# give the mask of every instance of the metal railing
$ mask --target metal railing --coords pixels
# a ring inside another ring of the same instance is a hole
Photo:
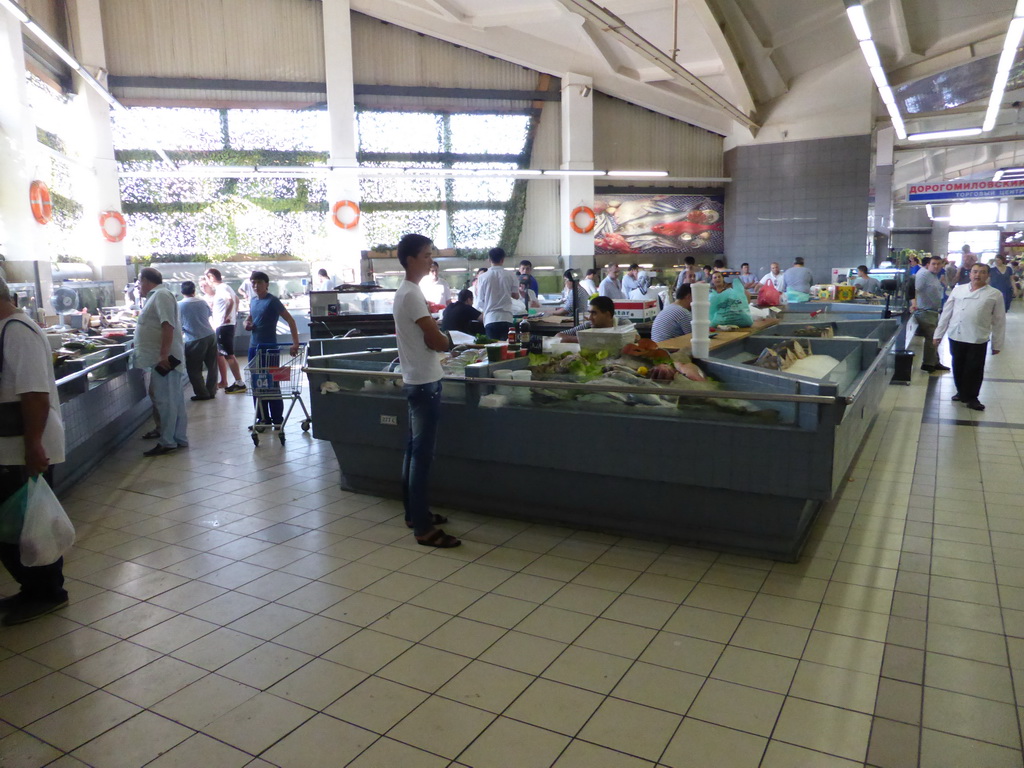
[[[492,385],[536,389],[577,390],[631,394],[659,395],[663,397],[701,400],[712,399],[735,399],[770,402],[786,402],[822,405],[833,405],[846,399],[832,396],[745,392],[721,390],[698,391],[692,390],[679,390],[650,386],[604,385],[597,387],[582,383],[538,380],[520,381],[508,379],[444,376],[441,380],[466,384]],[[403,374],[397,373],[344,369],[305,367],[303,372],[365,378],[401,379]]]
[[[58,388],[77,379],[87,375],[91,372],[123,358],[126,358],[133,354],[133,350],[128,350],[88,366],[80,370],[61,378],[56,381],[56,385]]]

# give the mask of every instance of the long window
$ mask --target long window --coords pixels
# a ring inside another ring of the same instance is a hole
[[[223,258],[239,254],[268,258],[291,257],[314,261],[330,258],[326,240],[328,201],[325,181],[318,178],[121,178],[123,206],[130,225],[129,255],[184,259],[196,256]],[[139,145],[149,140],[183,165],[254,166],[300,166],[326,163],[328,156],[328,120],[326,111],[239,110],[136,108],[113,115],[115,145],[122,170],[159,168],[153,149]],[[418,177],[413,173],[362,179],[360,186],[366,247],[393,247],[405,232],[418,232],[433,238],[439,246],[473,251],[515,243],[525,200],[524,183],[500,179]],[[531,115],[361,110],[357,113],[358,159],[363,166],[425,169],[518,168],[527,166]]]

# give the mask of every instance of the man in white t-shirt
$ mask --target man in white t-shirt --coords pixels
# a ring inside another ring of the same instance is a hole
[[[428,499],[429,479],[441,409],[441,381],[443,374],[438,353],[448,351],[451,346],[450,340],[440,330],[432,317],[419,283],[429,273],[432,263],[433,243],[429,238],[415,234],[407,234],[398,242],[398,259],[405,271],[405,276],[395,295],[393,307],[397,343],[404,384],[404,391],[409,403],[409,434],[403,467],[403,493],[406,526],[412,528],[418,544],[445,549],[458,546],[462,543],[436,526],[447,521],[443,516],[431,513]]]
[[[182,365],[185,356],[178,305],[174,294],[164,285],[161,273],[153,267],[145,267],[139,273],[140,292],[146,300],[138,319],[134,341],[135,351],[135,366],[147,370],[150,377],[150,393],[158,418],[158,435],[149,434],[157,439],[157,445],[142,454],[148,457],[160,456],[188,447],[186,415],[183,392],[184,383]]]
[[[489,251],[490,268],[477,279],[475,307],[482,312],[486,335],[493,339],[502,340],[506,338],[513,319],[512,300],[520,297],[518,277],[514,272],[503,268],[503,264],[506,257],[505,251],[500,248],[494,248]]]
[[[785,283],[782,271],[778,262],[771,262],[769,273],[762,277],[759,282],[760,285],[766,285],[770,282],[777,291],[784,292],[785,287]]]
[[[229,368],[234,378],[234,383],[225,387],[225,394],[240,394],[246,392],[247,387],[242,379],[241,371],[234,353],[234,345],[238,302],[232,289],[223,281],[221,271],[216,268],[209,268],[205,274],[209,283],[214,286],[214,293],[212,310],[213,316],[212,323],[215,327],[219,359],[220,379],[226,382]]]
[[[65,445],[58,393],[54,379],[50,346],[40,330],[14,303],[7,283],[0,278],[0,419],[0,503],[7,500],[22,488],[30,478],[40,475],[49,483],[51,465],[65,461]],[[19,545],[14,543],[1,543],[0,560],[20,587],[18,594],[0,599],[0,611],[4,625],[20,624],[51,612],[67,604],[68,595],[64,588],[63,557],[49,565],[30,567],[22,565]]]
[[[444,309],[451,301],[452,292],[449,283],[445,280],[439,277],[439,267],[436,262],[431,267],[430,271],[420,284],[420,287],[429,303],[435,305],[441,305]]]

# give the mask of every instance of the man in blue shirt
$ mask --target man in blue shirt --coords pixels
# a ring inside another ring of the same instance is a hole
[[[261,271],[254,271],[249,280],[256,296],[250,301],[249,314],[244,327],[252,333],[248,350],[249,368],[261,371],[280,366],[280,346],[277,341],[277,327],[279,318],[285,320],[289,327],[292,339],[290,353],[293,358],[299,353],[299,337],[295,320],[278,298],[269,293],[269,276]],[[280,387],[271,381],[267,387],[253,386],[254,392],[263,391],[262,396],[253,396],[259,412],[259,421],[279,425],[283,422],[283,401],[273,393]]]
[[[184,297],[178,304],[185,345],[185,362],[186,372],[194,392],[191,400],[196,401],[213,399],[216,393],[218,371],[216,335],[211,324],[212,311],[206,301],[195,296],[196,290],[195,282],[185,280],[181,285],[181,292]],[[201,370],[205,364],[206,375],[204,380]]]

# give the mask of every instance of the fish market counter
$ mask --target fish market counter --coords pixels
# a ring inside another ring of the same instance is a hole
[[[54,486],[58,494],[66,491],[98,465],[135,433],[152,412],[143,370],[131,367],[133,351],[126,345],[119,345],[89,358],[85,367],[56,379],[65,433],[65,462],[54,467]]]
[[[620,366],[584,384],[570,376],[548,375],[534,365],[533,381],[510,379],[502,371],[526,369],[528,358],[466,365],[463,376],[447,376],[443,383],[441,423],[431,476],[431,500],[436,506],[690,544],[793,561],[797,560],[817,511],[840,488],[892,374],[891,353],[895,331],[882,343],[864,326],[857,337],[799,339],[830,369],[816,377],[753,366],[764,350],[793,338],[756,335],[718,348],[701,366],[718,383],[692,382],[679,375],[669,383],[641,382]],[[401,498],[400,474],[409,421],[393,348],[344,347],[347,340],[337,340],[308,362],[314,437],[331,441],[339,462],[342,488]],[[560,362],[587,367],[571,355]]]

